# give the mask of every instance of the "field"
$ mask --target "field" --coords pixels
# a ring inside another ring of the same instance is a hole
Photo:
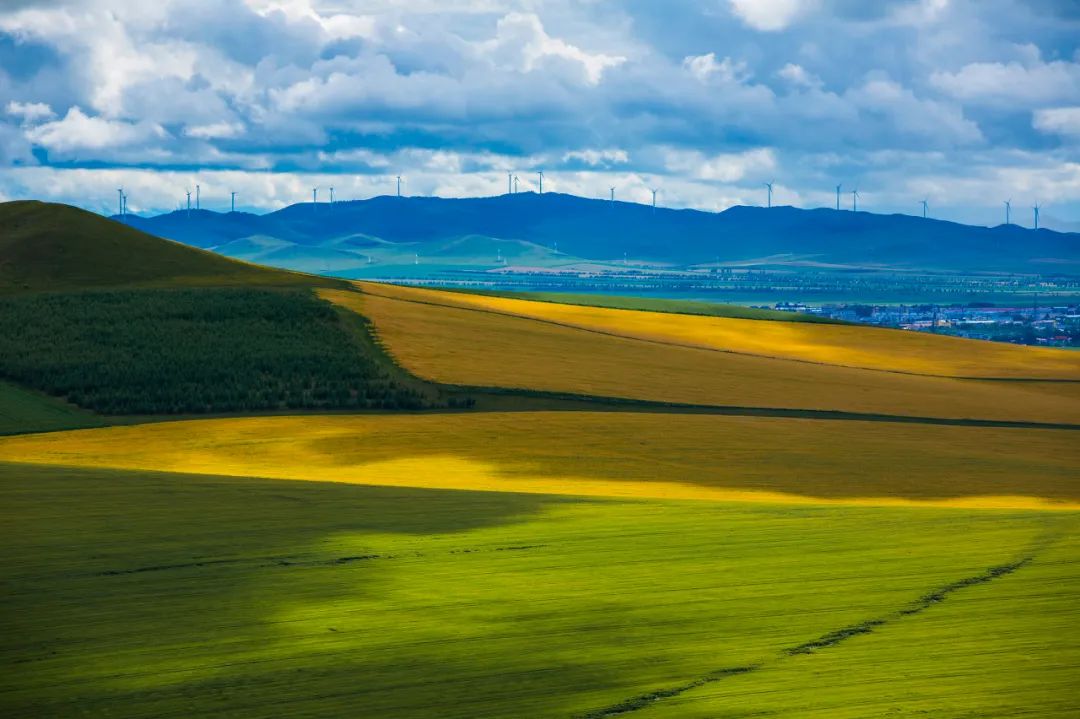
[[[399,486],[602,496],[879,504],[932,503],[978,507],[1080,507],[1080,483],[1075,472],[1080,456],[1076,430],[1028,430],[887,423],[648,413],[647,412],[497,412],[385,416],[321,416],[213,419],[0,438],[0,460],[58,465],[230,475]]]
[[[245,265],[162,241],[78,211],[35,203],[0,206],[0,351],[0,716],[17,718],[362,717],[465,719],[883,718],[1074,717],[1080,714],[1080,355],[838,325],[679,314],[672,305],[610,308],[322,280]]]
[[[1078,581],[1075,513],[586,499],[542,495],[396,488],[214,476],[0,465],[0,488],[9,519],[2,524],[3,632],[0,707],[11,717],[369,716],[462,717],[750,716],[868,717],[1075,716],[1079,645],[1074,627]]]
[[[424,379],[455,385],[499,387],[700,405],[788,408],[966,419],[1014,420],[1073,424],[1080,415],[1080,382],[982,381],[899,373],[717,351],[580,328],[470,307],[454,306],[462,300],[485,302],[498,299],[412,289],[365,285],[363,294],[324,289],[321,295],[367,316],[386,350],[404,367]],[[640,315],[662,326],[672,315],[606,310],[624,315]],[[850,329],[843,327],[792,324],[795,329]],[[1068,352],[1052,351],[1055,363],[1072,361]],[[948,340],[978,349],[987,343]],[[786,324],[775,322],[751,322],[753,328]],[[907,336],[903,332],[881,331],[886,338]],[[522,302],[540,308],[557,305]],[[686,317],[693,322],[712,318]],[[857,332],[875,331],[855,326]]]

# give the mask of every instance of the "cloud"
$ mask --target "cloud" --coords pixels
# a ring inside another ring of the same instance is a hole
[[[200,139],[217,139],[234,138],[240,136],[245,130],[244,124],[236,122],[217,122],[203,125],[192,125],[184,128],[184,133],[186,136]]]
[[[802,66],[792,63],[786,63],[777,73],[778,76],[795,86],[806,88],[821,88],[822,82],[819,78],[805,70]]]
[[[809,9],[814,3],[809,0],[729,0],[731,11],[745,23],[755,29],[763,31],[777,31],[785,29],[801,14]]]
[[[8,102],[5,110],[7,114],[20,118],[25,124],[33,124],[40,121],[54,117],[56,115],[48,104],[39,102],[31,102],[23,103],[13,100]]]
[[[711,79],[715,79],[723,83],[740,83],[751,77],[746,63],[742,61],[734,61],[728,57],[724,57],[720,62],[716,61],[715,53],[711,52],[705,55],[685,57],[683,61],[683,67],[700,82],[706,82]]]
[[[706,156],[699,152],[678,150],[669,150],[666,155],[665,166],[671,172],[701,180],[731,183],[740,181],[754,174],[767,174],[775,171],[777,164],[774,152],[769,147],[735,154],[721,154]]]
[[[51,151],[70,156],[84,150],[100,150],[148,143],[166,138],[168,134],[161,126],[153,123],[130,123],[86,115],[79,107],[72,107],[62,119],[42,124],[27,131],[27,138]]]
[[[562,157],[562,163],[573,164],[578,163],[592,167],[619,165],[628,163],[630,158],[626,150],[614,149],[600,150],[588,149],[586,150],[566,152]]]
[[[938,71],[931,74],[930,83],[941,91],[966,102],[979,104],[1024,106],[1041,105],[1073,100],[1080,96],[1080,63],[1061,61],[1045,63],[1038,61],[1029,64],[1014,61],[1006,63],[996,62],[980,62],[967,64],[955,73]]]
[[[1075,106],[1035,110],[1033,117],[1033,128],[1045,133],[1080,138],[1080,107]]]

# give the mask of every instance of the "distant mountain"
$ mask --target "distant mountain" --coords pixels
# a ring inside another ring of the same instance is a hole
[[[681,266],[721,263],[761,266],[857,267],[938,270],[1057,273],[1080,274],[1080,234],[1026,229],[1013,225],[985,228],[919,217],[818,209],[735,207],[719,213],[658,208],[632,203],[603,201],[555,193],[522,193],[485,198],[385,197],[331,204],[296,204],[265,215],[180,211],[154,217],[129,216],[125,221],[148,232],[228,254],[249,244],[235,245],[240,240],[278,243],[272,251],[245,258],[317,271],[319,262],[338,270],[349,263],[410,263],[417,256],[438,264],[495,266],[501,261],[543,265],[582,259],[604,262],[621,261],[625,257],[640,262]]]

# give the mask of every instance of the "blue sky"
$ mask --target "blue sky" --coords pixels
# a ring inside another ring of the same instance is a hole
[[[1014,220],[1030,224],[1033,203],[1042,203],[1045,224],[1080,230],[1080,3],[1070,0],[629,0],[183,0],[7,0],[0,8],[0,199],[32,197],[70,202],[99,211],[115,208],[116,187],[126,187],[132,211],[172,210],[199,183],[206,207],[226,208],[231,190],[245,209],[269,209],[309,198],[315,185],[343,200],[392,193],[399,173],[409,194],[487,195],[505,192],[507,171],[517,174],[521,190],[533,189],[543,168],[545,189],[602,197],[612,185],[621,199],[649,201],[654,186],[663,205],[712,209],[765,202],[764,182],[774,181],[774,204],[832,206],[835,184],[858,189],[863,210],[917,213],[924,196],[936,217],[991,225],[1003,220],[1003,200],[1013,199]]]

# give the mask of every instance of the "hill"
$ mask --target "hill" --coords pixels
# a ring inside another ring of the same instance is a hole
[[[0,203],[0,294],[112,287],[215,286],[242,286],[334,285],[332,281],[306,277],[276,269],[251,265],[147,234],[137,229],[67,205],[30,201]]]
[[[341,238],[358,234],[402,246],[427,258],[429,245],[459,238],[474,238],[455,262],[494,267],[497,263],[497,240],[520,240],[553,253],[545,258],[528,252],[529,261],[541,265],[581,258],[598,261],[621,261],[625,256],[639,262],[684,266],[720,262],[756,266],[856,267],[984,272],[1080,273],[1080,235],[1042,229],[1034,231],[1011,225],[986,228],[912,216],[786,207],[767,208],[739,206],[717,213],[651,207],[634,203],[597,200],[556,193],[521,193],[487,198],[383,197],[330,204],[299,203],[261,216],[241,213],[175,212],[153,217],[130,216],[124,220],[141,229],[197,246],[227,248],[230,242],[252,236],[272,237],[307,249],[333,245]],[[384,246],[357,252],[356,267],[373,254],[381,263]]]

